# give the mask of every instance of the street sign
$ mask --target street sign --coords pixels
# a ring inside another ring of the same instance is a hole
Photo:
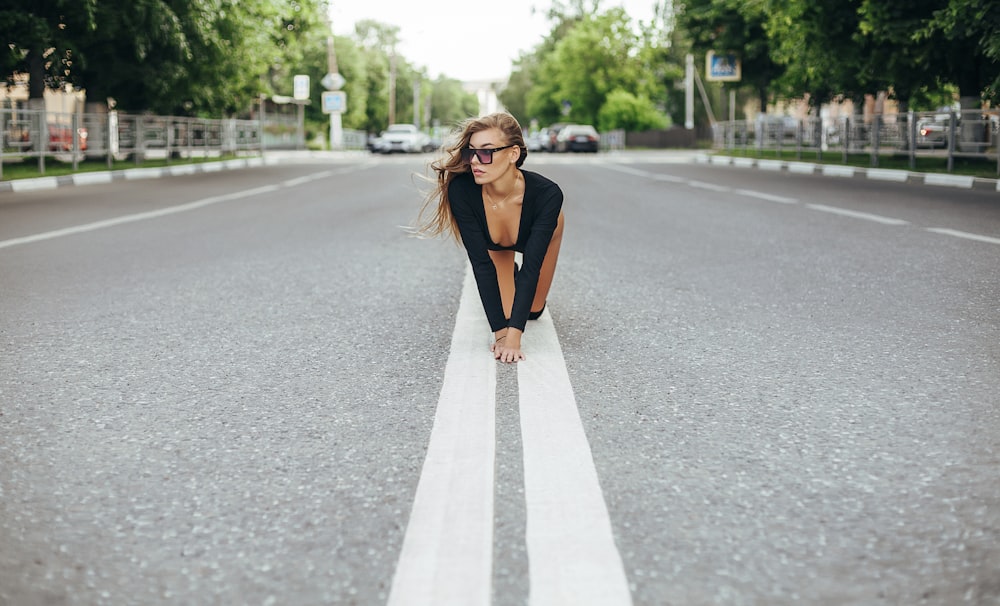
[[[293,98],[296,100],[304,100],[309,99],[310,77],[307,75],[295,75],[293,78]]]
[[[327,91],[322,94],[322,106],[323,112],[327,114],[346,112],[346,92],[342,91]]]
[[[328,73],[322,78],[321,83],[327,91],[335,91],[341,89],[344,85],[346,81],[339,73],[333,72],[335,73]]]
[[[734,53],[722,53],[718,54],[713,51],[709,51],[706,56],[706,80],[711,81],[741,81],[741,62],[739,56]]]

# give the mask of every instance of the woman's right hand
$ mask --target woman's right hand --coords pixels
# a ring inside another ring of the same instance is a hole
[[[509,329],[502,331],[495,332],[495,340],[490,349],[493,354],[495,359],[505,363],[515,363],[526,359],[521,350],[520,341],[521,331],[514,329]]]
[[[494,341],[490,345],[490,351],[496,354],[506,338],[508,329],[504,328],[504,329],[499,330],[494,333]]]

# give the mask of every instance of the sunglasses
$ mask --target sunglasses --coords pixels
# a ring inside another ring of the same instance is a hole
[[[516,146],[513,144],[508,145],[491,149],[483,149],[463,148],[460,150],[462,162],[466,164],[471,164],[473,157],[478,157],[480,164],[492,164],[493,153]]]

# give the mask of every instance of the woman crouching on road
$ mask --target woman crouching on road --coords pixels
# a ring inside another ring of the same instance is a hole
[[[432,214],[420,229],[424,233],[437,236],[448,231],[465,246],[487,318],[495,339],[490,347],[495,359],[508,363],[525,360],[521,347],[521,338],[528,320],[538,318],[542,314],[553,279],[565,221],[562,212],[563,193],[557,184],[539,174],[520,169],[527,155],[520,124],[508,113],[497,113],[464,121],[456,144],[444,148],[446,156],[430,165],[437,174],[436,186],[426,200],[424,211]],[[521,268],[515,264],[515,252],[522,253]]]

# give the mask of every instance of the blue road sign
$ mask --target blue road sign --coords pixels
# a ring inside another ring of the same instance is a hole
[[[716,53],[713,51],[709,51],[706,56],[706,80],[711,81],[741,81],[741,64],[739,56],[734,53]]]

